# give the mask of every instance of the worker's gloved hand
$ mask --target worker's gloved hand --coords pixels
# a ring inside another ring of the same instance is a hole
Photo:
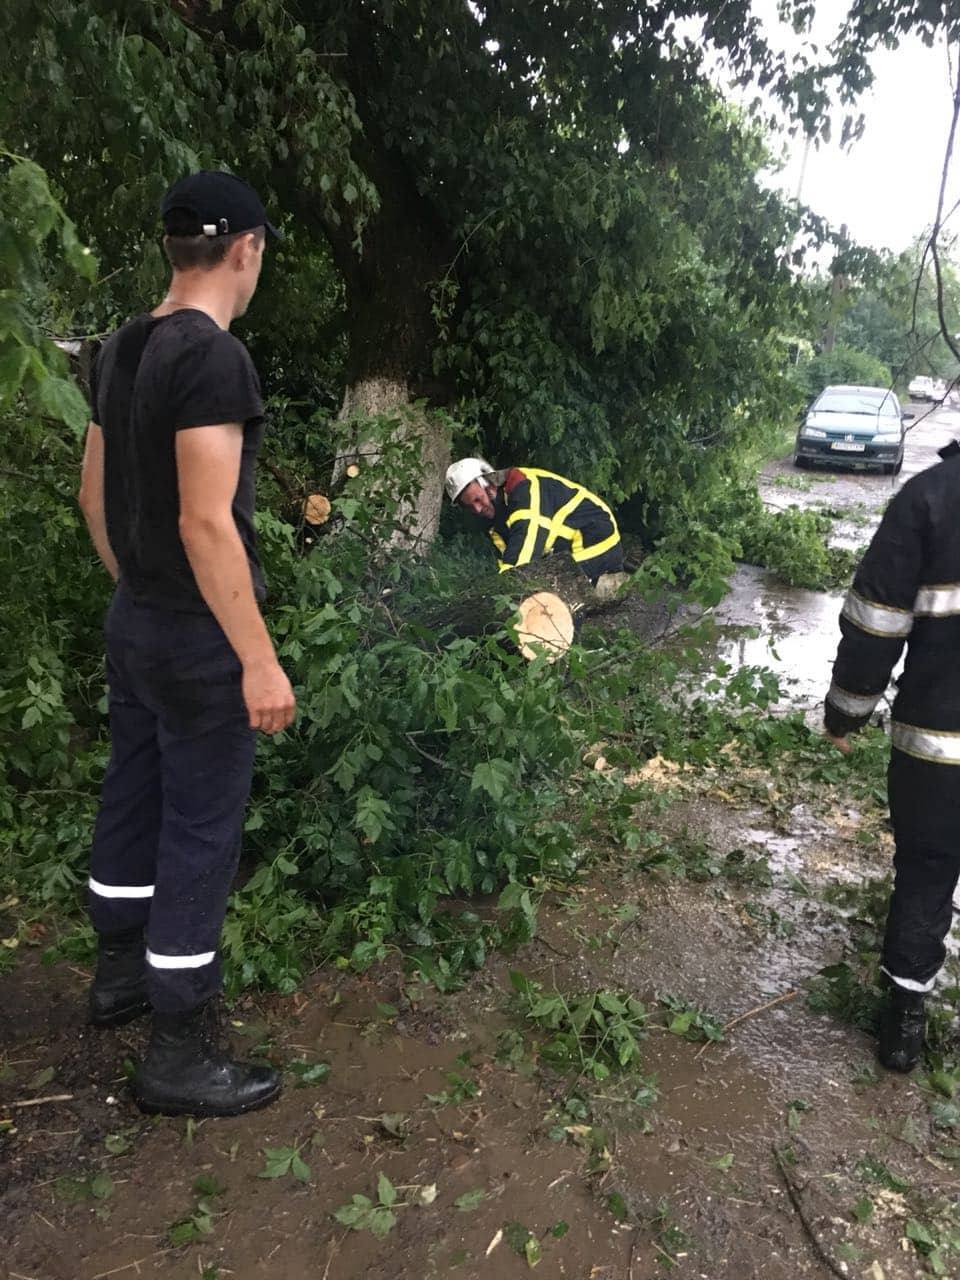
[[[836,736],[824,730],[824,737],[845,755],[852,751],[852,745],[847,735]]]

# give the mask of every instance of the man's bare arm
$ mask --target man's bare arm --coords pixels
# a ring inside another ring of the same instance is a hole
[[[290,684],[277,659],[255,597],[247,555],[235,523],[232,506],[239,476],[243,439],[239,423],[178,430],[175,438],[180,510],[179,529],[184,548],[204,600],[221,625],[243,668],[243,692],[252,727],[271,733],[284,729],[293,719],[296,704]]]
[[[104,449],[103,434],[99,425],[91,422],[88,428],[82,465],[81,478],[78,500],[97,554],[114,581],[118,580],[119,572],[118,564],[109,542],[106,524],[104,496]]]

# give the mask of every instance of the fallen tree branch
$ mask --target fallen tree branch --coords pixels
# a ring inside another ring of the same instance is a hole
[[[722,1027],[722,1033],[725,1034],[734,1026],[765,1011],[795,998],[798,992],[794,989],[747,1011],[731,1020]],[[715,1041],[707,1040],[695,1056],[696,1061]]]
[[[849,1276],[836,1264],[818,1237],[808,1219],[802,1204],[798,1190],[788,1174],[782,1157],[775,1143],[771,1147],[775,1161],[793,1207],[817,1257],[823,1266],[833,1275],[841,1280],[849,1280]]]

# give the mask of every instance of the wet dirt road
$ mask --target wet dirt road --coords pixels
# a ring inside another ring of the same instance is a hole
[[[741,565],[734,576],[729,594],[713,614],[720,631],[717,656],[735,666],[766,666],[778,674],[791,703],[809,708],[822,701],[839,638],[838,621],[843,593],[814,592],[785,586],[772,573],[754,566]],[[837,470],[797,470],[791,456],[767,464],[759,479],[760,494],[769,510],[784,510],[792,506],[826,512],[833,520],[832,543],[849,548],[866,547],[890,498],[908,479],[939,461],[937,450],[960,436],[960,412],[921,405],[909,406],[919,417],[907,434],[903,469],[896,478],[867,471]]]

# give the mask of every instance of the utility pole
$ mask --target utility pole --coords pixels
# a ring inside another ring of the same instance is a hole
[[[836,323],[841,311],[843,296],[849,286],[849,279],[844,273],[835,271],[831,280],[827,322],[824,328],[821,340],[821,350],[825,353],[829,353],[834,349],[836,338]],[[840,237],[841,243],[845,244],[847,239],[847,224],[842,224],[840,230]]]

